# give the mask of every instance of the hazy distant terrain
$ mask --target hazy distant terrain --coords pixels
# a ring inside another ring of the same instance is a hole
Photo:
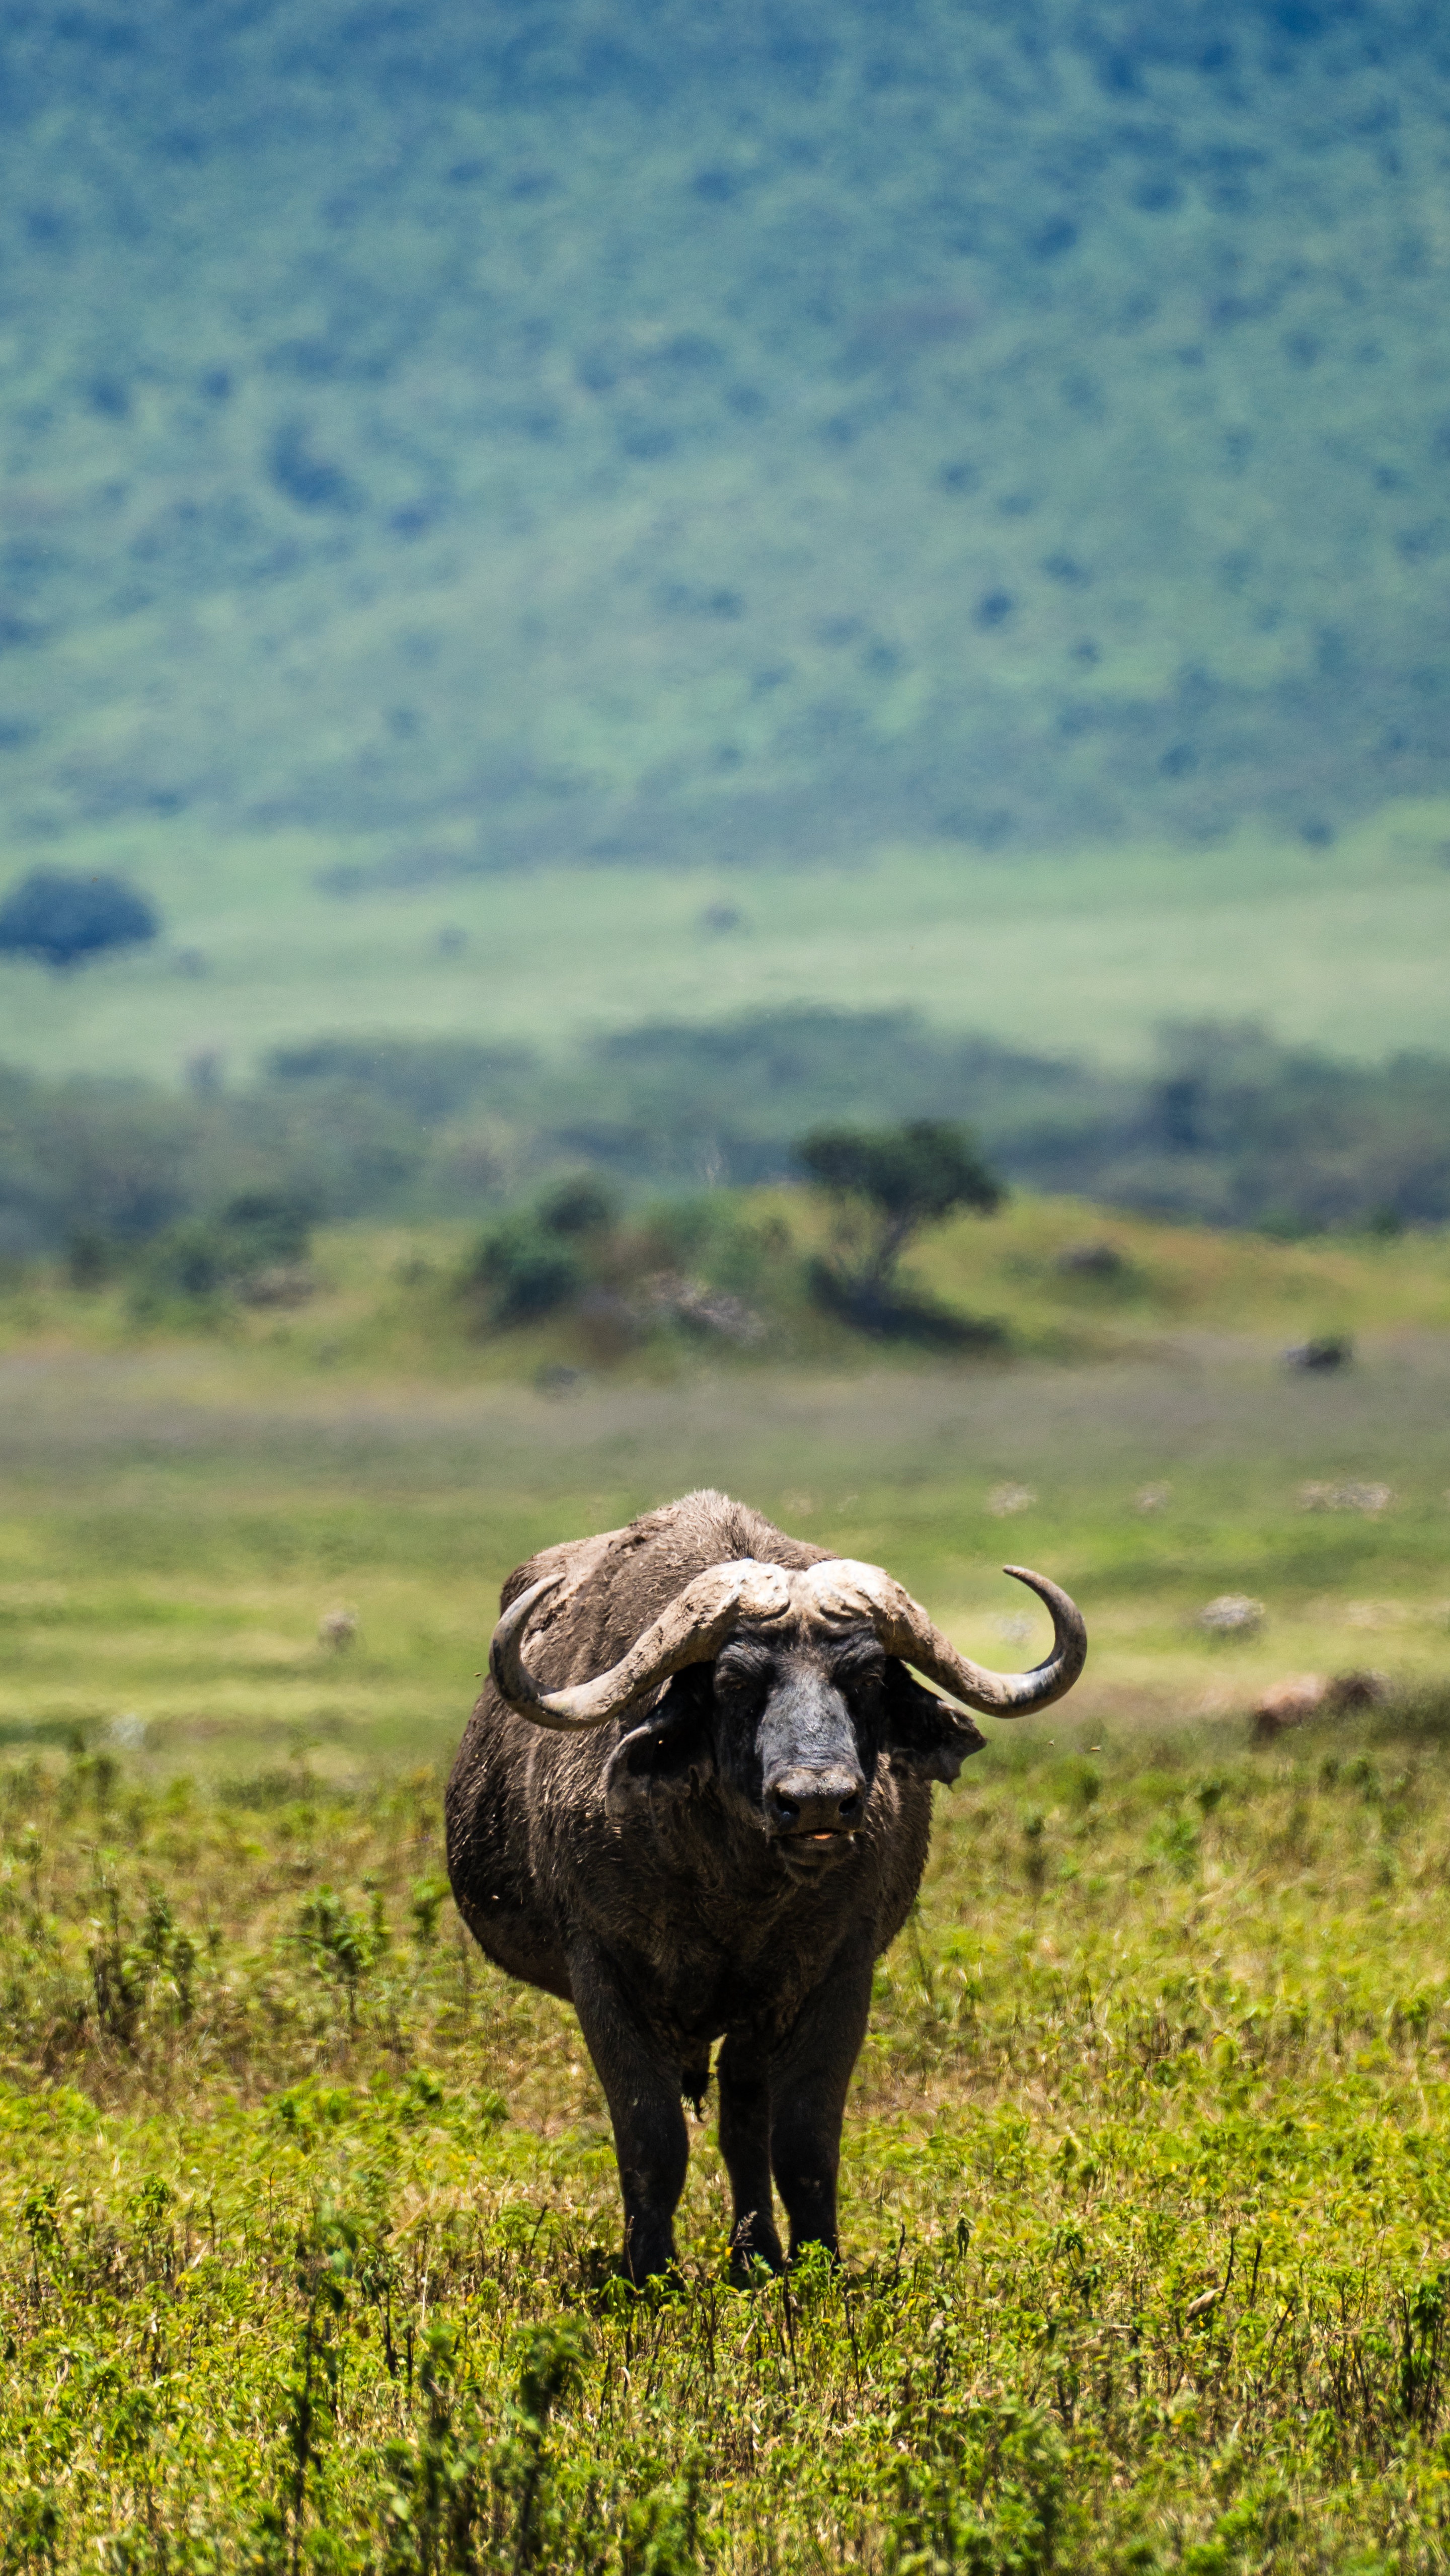
[[[778,859],[908,839],[1006,852],[1126,833],[1194,844],[1254,815],[1316,849],[1356,810],[1450,786],[1445,729],[1449,31],[1417,5],[1006,5],[557,0],[555,5],[213,6],[141,0],[127,9],[14,7],[0,32],[5,202],[0,218],[0,767],[13,855],[152,821],[222,832],[239,894],[277,832],[369,839],[364,882],[437,884],[519,860]]]
[[[1282,1038],[1362,1060],[1445,1044],[1445,957],[1450,948],[1450,798],[1398,805],[1326,851],[1250,833],[1204,852],[1097,848],[1046,856],[893,846],[850,863],[752,871],[577,862],[415,887],[369,883],[351,895],[329,893],[321,833],[214,839],[194,816],[86,836],[73,855],[117,860],[160,900],[167,931],[157,943],[60,976],[27,961],[0,960],[0,1060],[54,1074],[132,1071],[175,1082],[202,1058],[230,1084],[244,1080],[271,1048],[330,1034],[424,1036],[533,1047],[557,1061],[594,1037],[665,1019],[709,1024],[807,1002],[853,1011],[916,1007],[939,1029],[1118,1068],[1145,1066],[1164,1020],[1260,1018]]]

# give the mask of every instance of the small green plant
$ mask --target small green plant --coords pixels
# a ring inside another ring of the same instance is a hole
[[[1201,1834],[1198,1824],[1185,1812],[1180,1811],[1161,1820],[1153,1829],[1149,1839],[1149,1849],[1174,1878],[1187,1882],[1198,1875],[1201,1857]]]
[[[1053,2576],[1068,2515],[1068,2455],[1060,2426],[1044,2413],[1011,2400],[964,2408],[945,2397],[927,2406],[898,2474],[895,2507],[888,2524],[884,2563],[889,2576],[923,2576],[937,2569],[970,2571],[972,2576]]]
[[[127,2050],[134,2046],[150,1983],[152,1963],[145,1949],[132,1944],[123,1925],[120,1892],[113,1886],[101,1891],[102,1913],[94,1920],[90,1962],[96,2017],[100,2029]]]
[[[330,1886],[322,1886],[302,1904],[297,1919],[297,1939],[321,1975],[344,1992],[350,2024],[355,2023],[360,1991],[387,1944],[386,1930],[376,1907],[370,1919],[351,1907]]]
[[[422,2422],[414,2436],[389,2442],[382,2457],[385,2482],[382,2524],[381,2576],[447,2576],[475,2569],[492,2522],[487,2433],[474,2390],[459,2386],[457,2336],[441,2321],[429,2328],[419,2360]]]
[[[506,2413],[502,2436],[490,2465],[493,2483],[512,2509],[512,2563],[521,2570],[557,2562],[558,2532],[552,2527],[557,2509],[551,2490],[547,2441],[550,2421],[560,2403],[577,2390],[588,2346],[578,2327],[565,2324],[533,2328],[521,2340],[517,2355],[518,2379]]]
[[[436,1944],[440,1912],[450,1896],[448,1881],[436,1874],[430,1874],[414,1882],[409,1895],[409,1910],[414,1941],[421,1952],[431,1951]]]

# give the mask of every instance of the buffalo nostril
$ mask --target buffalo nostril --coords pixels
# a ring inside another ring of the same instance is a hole
[[[864,1783],[842,1767],[798,1767],[769,1784],[766,1794],[766,1813],[774,1832],[792,1837],[824,1839],[855,1832],[860,1825],[864,1803]]]

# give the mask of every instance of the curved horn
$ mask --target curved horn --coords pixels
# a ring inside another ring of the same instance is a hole
[[[944,1690],[971,1708],[1008,1718],[1049,1705],[1070,1690],[1083,1669],[1088,1645],[1084,1620],[1070,1597],[1050,1580],[1022,1566],[1007,1566],[1004,1571],[1033,1590],[1049,1609],[1055,1628],[1051,1654],[1028,1673],[998,1674],[963,1657],[904,1588],[879,1568],[841,1559],[811,1568],[806,1579],[825,1620],[868,1619],[885,1650],[914,1666]]]
[[[712,1566],[689,1582],[619,1663],[597,1678],[555,1691],[544,1690],[534,1679],[524,1659],[524,1632],[534,1608],[565,1579],[552,1574],[520,1595],[500,1619],[490,1648],[490,1671],[501,1696],[516,1713],[555,1731],[569,1732],[596,1726],[634,1706],[679,1669],[714,1658],[743,1614],[766,1620],[784,1615],[791,1606],[790,1580],[783,1569],[748,1559]]]

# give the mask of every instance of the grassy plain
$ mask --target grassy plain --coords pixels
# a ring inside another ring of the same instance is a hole
[[[569,1316],[479,1339],[452,1285],[467,1237],[446,1227],[323,1234],[312,1303],[137,1322],[124,1285],[89,1295],[34,1273],[1,1299],[11,1645],[0,1722],[19,1733],[138,1718],[157,1761],[236,1770],[310,1740],[338,1778],[439,1754],[467,1701],[501,1578],[523,1554],[568,1529],[607,1526],[703,1481],[743,1492],[803,1534],[893,1566],[988,1660],[1002,1645],[992,1622],[1031,1614],[992,1570],[1009,1553],[1050,1564],[1089,1601],[1098,1645],[1084,1692],[1166,1713],[1236,1702],[1279,1670],[1366,1661],[1433,1669],[1446,1616],[1450,1530],[1450,1248],[1440,1235],[1282,1245],[1023,1197],[988,1225],[967,1218],[926,1243],[915,1266],[936,1296],[1011,1330],[1000,1358],[941,1367],[887,1354],[785,1293],[760,1352],[717,1352],[665,1334],[608,1366]],[[1236,1588],[1266,1601],[1259,1637],[1215,1650],[1191,1624],[1206,1598]],[[1355,1364],[1328,1379],[1285,1368],[1284,1347],[1324,1333],[1357,1337]],[[741,1202],[807,1247],[822,1217],[803,1193],[765,1192]],[[316,1646],[318,1616],[339,1603],[358,1611],[362,1642],[344,1666]],[[1383,1510],[1305,1506],[1304,1489],[1387,1488]],[[1111,1246],[1122,1266],[1108,1278],[1062,1268],[1062,1254],[1084,1244]]]
[[[51,1074],[132,1072],[174,1082],[195,1056],[219,1057],[228,1076],[242,1080],[270,1048],[329,1033],[459,1036],[565,1054],[581,1039],[659,1019],[701,1023],[806,1000],[842,1008],[918,1007],[936,1026],[1109,1066],[1141,1066],[1164,1019],[1259,1017],[1280,1037],[1363,1058],[1443,1043],[1442,959],[1450,933],[1450,804],[1431,798],[1392,803],[1325,850],[1249,829],[1204,857],[1162,845],[993,858],[954,847],[886,844],[847,863],[785,869],[546,866],[413,888],[374,886],[345,901],[318,889],[317,873],[340,858],[365,867],[377,854],[366,842],[300,832],[225,843],[182,818],[91,834],[77,863],[119,868],[156,894],[168,925],[164,943],[60,979],[36,966],[0,961],[3,1059]],[[740,916],[733,931],[712,931],[706,914],[722,905]]]
[[[952,1367],[824,1349],[788,1365],[644,1357],[550,1396],[531,1381],[551,1344],[469,1345],[440,1293],[444,1239],[325,1241],[332,1307],[181,1336],[49,1288],[10,1304],[0,1386],[6,1429],[0,1527],[0,2126],[0,2563],[18,2571],[588,2569],[651,2576],[689,2568],[1058,2571],[1440,2570],[1450,2546],[1450,2455],[1442,2438],[1450,2261],[1450,1990],[1442,1941],[1450,1857],[1450,1742],[1444,1722],[1450,1462],[1444,1244],[1276,1248],[1031,1205],[942,1241],[936,1283],[978,1303],[1016,1292],[1024,1356]],[[471,1959],[442,1891],[437,1784],[476,1682],[499,1576],[544,1538],[610,1522],[705,1479],[743,1492],[805,1534],[889,1563],[973,1652],[1013,1664],[1036,1650],[999,1563],[1022,1556],[1070,1582],[1088,1611],[1094,1661],[1073,1701],[991,1744],[940,1808],[920,1914],[887,1963],[847,2122],[844,2273],[736,2294],[722,2284],[722,2178],[707,2124],[692,2159],[683,2295],[643,2306],[608,2285],[615,2189],[603,2108],[569,2014]],[[1399,1687],[1392,1708],[1251,1748],[1244,1714],[1273,1673],[1370,1664]],[[1285,1372],[1283,1341],[1331,1325],[1358,1333],[1356,1365],[1329,1379]],[[1132,1261],[1117,1289],[1063,1276],[1054,1253],[1095,1231]],[[1264,1601],[1258,1636],[1215,1645],[1195,1612],[1226,1589]],[[349,1650],[318,1642],[321,1612],[357,1612]]]

